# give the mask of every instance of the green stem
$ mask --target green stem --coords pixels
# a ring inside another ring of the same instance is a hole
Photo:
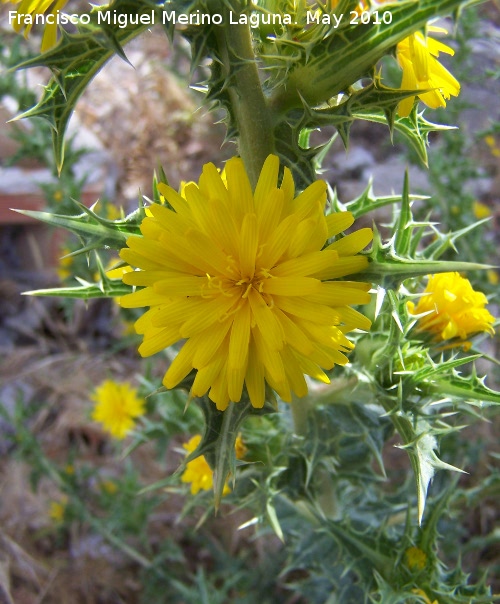
[[[256,60],[253,48],[251,30],[248,24],[237,24],[233,23],[219,30],[219,48],[226,70],[226,75],[228,82],[228,94],[230,99],[232,115],[235,119],[239,137],[239,152],[245,165],[252,186],[256,185],[263,164],[268,155],[274,152],[274,138],[270,111],[262,89]],[[240,13],[244,12],[240,2],[236,2],[236,7],[232,7],[233,19],[237,20]],[[229,23],[229,9],[226,8],[226,23]]]
[[[299,398],[292,394],[292,399],[290,403],[290,408],[291,410],[295,434],[299,436],[305,436],[307,432],[307,417],[311,407],[308,397]]]
[[[341,514],[341,509],[339,505],[337,483],[334,477],[326,468],[320,468],[318,474],[318,483],[320,486],[317,493],[317,501],[325,518],[332,520],[340,520]]]

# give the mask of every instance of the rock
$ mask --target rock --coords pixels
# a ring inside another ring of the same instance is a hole
[[[362,175],[368,167],[375,165],[375,159],[371,152],[365,148],[356,146],[358,147],[353,147],[347,152],[336,153],[332,158],[332,169],[335,175],[342,178],[355,178]]]
[[[402,193],[405,171],[409,172],[410,191],[414,193],[421,193],[429,190],[428,176],[424,170],[409,164],[401,155],[393,155],[385,162],[377,163],[370,151],[358,146],[350,149],[347,155],[338,153],[333,156],[333,166],[328,174],[329,182],[336,188],[341,201],[346,202],[358,197],[367,187],[370,179],[372,179],[374,195],[383,196]]]

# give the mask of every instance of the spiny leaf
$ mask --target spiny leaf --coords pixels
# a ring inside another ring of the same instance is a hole
[[[447,233],[442,233],[437,229],[435,229],[431,226],[433,230],[434,241],[429,244],[425,249],[423,253],[427,258],[437,259],[447,251],[451,249],[456,252],[455,242],[461,237],[465,236],[474,229],[489,221],[491,218],[487,218],[475,222],[461,229]]]
[[[234,482],[236,465],[235,444],[239,429],[244,419],[250,415],[263,415],[275,412],[275,407],[267,401],[262,409],[255,409],[251,404],[246,395],[240,403],[230,403],[224,411],[217,410],[215,404],[206,397],[197,398],[196,401],[200,407],[205,417],[206,425],[205,431],[199,446],[187,459],[189,461],[203,454],[214,473],[213,479],[216,510],[219,507],[225,483],[230,474]]]
[[[435,452],[437,448],[437,440],[431,433],[420,433],[407,449],[412,465],[414,466],[417,491],[418,521],[421,525],[429,484],[437,469],[445,469],[453,471],[463,472],[464,471],[444,462],[438,458]]]
[[[392,582],[388,581],[376,570],[374,570],[374,576],[377,583],[377,590],[373,595],[377,597],[377,600],[372,599],[372,602],[380,602],[380,604],[407,604],[410,602],[417,604],[418,600],[416,598],[414,593],[411,588],[402,587],[398,589]]]
[[[393,123],[392,129],[404,136],[413,148],[424,165],[428,163],[427,151],[428,141],[428,135],[433,132],[455,129],[454,126],[441,125],[430,122],[423,117],[423,111],[417,114],[416,107],[413,112],[408,118],[397,117]],[[356,117],[364,120],[382,124],[387,123],[387,116],[373,112],[369,113],[360,110]]]
[[[128,21],[125,27],[113,23],[98,26],[98,15],[111,10],[115,15],[124,14],[128,17],[132,15],[149,13],[159,8],[158,3],[148,0],[116,0],[110,5],[93,10],[90,16],[90,25],[79,25],[79,33],[71,34],[64,32],[58,46],[43,54],[18,65],[18,69],[39,66],[45,66],[52,70],[53,76],[45,89],[41,99],[38,104],[21,115],[17,119],[36,116],[44,118],[52,126],[55,157],[60,171],[64,158],[64,136],[70,118],[79,98],[92,79],[102,68],[106,62],[116,54],[125,59],[122,46],[147,28],[148,24],[131,25]]]
[[[407,279],[432,274],[451,272],[465,272],[475,270],[486,270],[494,267],[477,263],[454,261],[436,261],[421,259],[414,260],[403,258],[399,258],[391,254],[389,250],[385,249],[373,250],[369,256],[371,261],[365,270],[355,275],[356,280],[367,280],[381,286],[385,289],[392,289],[397,290],[400,284]]]
[[[419,419],[416,423],[413,416],[403,412],[403,401],[406,396],[402,381],[398,386],[396,398],[381,391],[379,399],[404,442],[400,447],[406,451],[409,457],[415,480],[417,496],[418,523],[422,521],[429,484],[437,469],[444,469],[462,472],[463,471],[440,460],[435,452],[438,444],[429,424],[425,419]]]
[[[85,283],[77,287],[67,287],[44,289],[23,292],[23,295],[28,295],[44,297],[56,297],[84,299],[118,297],[131,293],[132,287],[124,284],[117,280],[109,280],[98,283]]]
[[[115,249],[120,249],[124,247],[127,238],[131,235],[140,233],[138,224],[133,222],[132,219],[139,218],[139,214],[135,213],[124,220],[111,221],[101,217],[79,202],[75,202],[77,206],[84,210],[83,214],[71,216],[40,211],[20,210],[15,211],[53,226],[68,229],[81,237],[85,242],[85,251],[107,247]]]
[[[427,165],[427,150],[429,133],[439,131],[454,129],[454,127],[436,124],[425,119],[422,112],[418,113],[415,108],[408,118],[396,117],[395,112],[399,102],[414,93],[387,89],[374,82],[365,88],[352,94],[344,101],[332,108],[322,109],[316,109],[305,106],[303,116],[300,120],[300,127],[315,128],[327,125],[332,125],[337,128],[346,148],[348,147],[348,136],[350,127],[355,120],[361,120],[388,125],[392,136],[393,131],[398,132],[406,138],[409,143],[417,153],[423,164]]]
[[[482,407],[492,405],[500,405],[500,392],[488,388],[484,383],[487,376],[478,377],[475,370],[468,376],[462,376],[453,369],[451,376],[435,379],[429,384],[429,388],[433,391],[471,404],[477,404]]]
[[[448,360],[440,359],[440,361],[436,363],[427,355],[425,357],[425,364],[419,369],[413,369],[408,376],[407,381],[410,384],[418,386],[421,383],[432,384],[437,377],[442,376],[446,376],[457,367],[473,362],[482,355],[477,354],[464,357],[454,357]]]
[[[407,170],[405,173],[403,188],[403,193],[401,199],[401,207],[397,224],[395,228],[394,244],[393,248],[398,255],[398,256],[403,257],[407,256],[409,250],[412,237],[412,229],[410,228],[412,220],[412,215],[410,205],[408,174]]]
[[[369,183],[360,196],[346,203],[341,203],[337,196],[332,196],[332,209],[337,212],[348,211],[352,213],[355,219],[375,210],[389,205],[401,203],[402,198],[401,195],[380,196],[378,197],[373,194],[372,180],[370,179]],[[429,197],[421,195],[408,194],[410,201],[426,199]]]
[[[372,23],[368,26],[351,24],[349,19],[343,19],[340,27],[333,22],[325,25],[317,24],[312,28],[292,33],[302,44],[302,57],[294,60],[284,55],[285,65],[275,72],[270,85],[275,81],[281,81],[283,85],[273,90],[271,104],[284,113],[303,104],[301,98],[306,100],[309,106],[316,106],[349,89],[352,84],[370,73],[379,59],[390,51],[397,43],[418,30],[423,28],[430,19],[451,13],[464,4],[463,0],[417,0],[413,2],[395,2],[389,4],[392,20],[390,24],[380,24]],[[277,53],[281,51],[280,45],[276,44]],[[310,57],[307,62],[302,59],[306,56]]]
[[[408,118],[387,118],[387,108],[378,105],[377,94],[373,94],[373,104],[371,104],[369,95],[365,96],[363,92],[353,94],[351,98],[335,107],[326,109],[315,109],[304,105],[304,112],[292,111],[285,121],[278,125],[275,132],[278,150],[283,162],[291,168],[299,187],[306,186],[315,179],[315,158],[325,151],[323,147],[305,148],[296,142],[304,130],[307,132],[327,125],[334,126],[342,139],[346,149],[348,148],[350,127],[357,120],[361,120],[390,125],[391,130],[401,134],[416,152],[423,164],[427,165],[428,134],[432,132],[453,129],[453,127],[435,124],[425,119],[423,113],[416,113],[416,107]],[[393,91],[382,93],[391,98],[392,109],[396,109],[398,101],[408,95]],[[376,91],[375,85],[369,85],[371,91]]]
[[[380,534],[377,538],[368,539],[366,533],[357,533],[349,523],[333,521],[327,521],[326,525],[326,529],[332,536],[337,541],[342,545],[348,555],[356,559],[363,557],[369,560],[372,568],[376,570],[383,575],[387,575],[390,571],[392,567],[392,561],[389,553],[390,549],[387,538],[384,540]]]

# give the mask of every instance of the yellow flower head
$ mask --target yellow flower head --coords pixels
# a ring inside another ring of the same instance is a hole
[[[144,219],[141,225],[142,236],[131,236],[120,255],[124,261],[141,269],[124,275],[123,282],[145,288],[122,297],[120,303],[124,307],[151,307],[136,323],[137,332],[145,335],[139,351],[142,356],[149,356],[183,339],[187,340],[166,373],[162,383],[168,388],[176,387],[194,368],[197,372],[190,395],[200,397],[207,394],[221,411],[231,402],[240,402],[244,384],[253,407],[260,408],[264,403],[266,382],[286,401],[290,401],[292,390],[300,398],[308,393],[304,373],[329,383],[321,368],[330,369],[336,364],[344,365],[349,361],[344,354],[354,347],[344,334],[356,328],[369,329],[371,321],[347,305],[368,303],[370,284],[330,280],[358,272],[367,266],[367,257],[357,255],[372,239],[371,229],[361,229],[325,247],[326,241],[352,225],[354,218],[349,212],[331,214],[325,218],[326,184],[317,180],[295,199],[292,173],[285,167],[282,185],[277,187],[279,159],[271,154],[266,160],[253,193],[242,160],[236,157],[227,162],[224,181],[214,165],[206,163],[198,184],[186,184],[183,197],[164,183],[157,186],[173,209],[155,203],[150,207],[152,216]]]
[[[122,214],[121,208],[117,207],[110,203],[109,203],[107,204],[106,205],[106,216],[105,216],[107,220],[117,220],[121,218]]]
[[[67,247],[63,247],[60,251],[61,255],[57,269],[57,273],[60,280],[63,281],[72,275],[71,269],[74,262],[74,256],[70,256],[71,250]]]
[[[478,220],[482,220],[482,219],[490,217],[492,213],[489,206],[476,200],[473,203],[473,211],[474,217]]]
[[[236,439],[235,444],[235,452],[236,458],[240,460],[244,458],[248,450],[244,443],[242,438],[240,434],[239,434]]]
[[[455,338],[466,340],[474,333],[483,332],[494,334],[493,324],[496,319],[486,310],[487,298],[483,293],[475,291],[468,280],[457,273],[444,273],[430,276],[424,294],[419,300],[417,305],[411,302],[407,303],[410,313],[418,315],[428,313],[418,320],[418,330],[427,332],[435,336],[436,340],[449,340]]]
[[[500,279],[497,271],[493,269],[488,269],[486,272],[488,282],[492,285],[498,285]]]
[[[107,479],[103,481],[100,485],[101,491],[108,495],[112,495],[116,493],[118,491],[118,487],[117,483],[112,480]]]
[[[93,420],[101,423],[106,431],[114,437],[118,439],[123,439],[134,426],[135,422],[134,419],[144,414],[145,410],[145,401],[137,396],[137,390],[128,383],[117,383],[111,380],[107,380],[97,387],[91,398],[96,404],[91,416]]]
[[[201,490],[211,490],[213,487],[213,473],[204,456],[200,456],[187,463],[186,468],[181,477],[181,481],[185,483],[191,483],[191,494],[195,495]],[[183,445],[187,455],[193,452],[199,445],[201,441],[201,435],[194,435],[188,442]],[[242,440],[240,435],[238,435],[235,444],[235,452],[237,459],[242,459],[246,453],[247,450]],[[226,481],[222,495],[228,494],[231,490]]]
[[[15,31],[19,32],[24,29],[24,35],[27,38],[38,15],[44,16],[45,27],[41,45],[41,51],[44,52],[55,46],[57,39],[57,35],[58,27],[56,18],[59,11],[65,7],[69,0],[2,0],[2,3],[20,4],[16,11],[16,16],[13,21],[13,27]]]
[[[497,145],[496,142],[495,137],[491,135],[487,135],[484,139],[491,151],[491,154],[496,157],[500,157],[500,149]]]
[[[424,551],[417,547],[409,547],[405,552],[406,563],[408,567],[412,570],[422,570],[425,568],[427,561],[427,556]]]
[[[51,520],[58,524],[63,522],[68,502],[68,496],[62,496],[59,501],[51,501],[49,505],[48,514]]]
[[[397,60],[403,71],[401,90],[427,90],[418,95],[421,101],[431,108],[445,107],[450,95],[457,96],[460,91],[460,83],[436,60],[440,52],[453,55],[454,51],[450,47],[417,31],[397,44],[396,52]],[[404,117],[409,115],[413,106],[415,97],[410,97],[400,102],[398,109],[398,114]],[[446,32],[446,30],[430,26],[428,30],[436,32]]]

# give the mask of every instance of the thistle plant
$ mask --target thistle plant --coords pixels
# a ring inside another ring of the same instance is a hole
[[[399,131],[425,165],[430,134],[450,128],[427,120],[423,106],[442,107],[461,90],[456,78],[439,62],[439,53],[454,54],[438,37],[444,29],[433,24],[438,17],[457,17],[473,2],[465,0],[335,1],[312,3],[282,0],[206,2],[189,1],[117,0],[78,15],[60,12],[72,8],[69,2],[21,2],[8,14],[15,28],[30,34],[36,17],[47,24],[40,55],[19,65],[22,70],[45,65],[53,74],[37,104],[19,117],[42,117],[51,124],[57,166],[64,166],[65,130],[80,96],[101,68],[116,54],[126,60],[126,44],[155,23],[171,41],[182,36],[192,47],[192,74],[202,64],[210,64],[208,79],[195,85],[204,92],[205,107],[225,116],[228,142],[235,143],[238,153],[223,166],[201,165],[199,180],[174,189],[168,183],[168,170],[154,177],[153,201],[143,198],[134,212],[112,220],[76,202],[74,216],[39,211],[25,213],[75,233],[82,243],[77,253],[90,255],[116,249],[122,262],[112,274],[100,269],[100,282],[28,293],[35,295],[82,298],[117,297],[122,308],[146,308],[134,324],[141,337],[140,356],[157,356],[165,378],[152,389],[172,405],[171,391],[180,391],[186,405],[199,405],[204,419],[203,432],[183,447],[188,453],[181,474],[147,487],[149,491],[185,481],[210,510],[227,501],[254,514],[251,524],[270,525],[284,543],[284,572],[306,568],[309,579],[292,587],[309,602],[455,603],[495,601],[485,581],[470,582],[460,566],[450,570],[439,557],[440,522],[449,512],[456,513],[467,493],[450,480],[438,478],[446,471],[457,477],[463,460],[440,456],[440,445],[486,408],[500,404],[500,394],[476,373],[475,362],[486,356],[476,344],[477,336],[494,335],[497,321],[487,308],[488,300],[466,277],[467,271],[489,269],[489,265],[466,262],[460,255],[460,240],[469,236],[475,224],[456,232],[443,232],[431,219],[416,222],[412,213],[413,196],[407,179],[402,194],[375,198],[370,188],[355,200],[341,200],[318,175],[330,144],[314,147],[310,141],[311,132],[333,127],[348,148],[351,126],[357,120],[386,124],[388,137]],[[120,405],[102,400],[120,387],[108,381],[95,394],[99,406],[93,415],[117,438],[123,438],[146,408],[124,384]],[[390,489],[384,446],[391,437],[407,453],[413,479]],[[390,89],[381,76],[380,61],[386,57],[400,67],[401,85]],[[384,239],[377,224],[362,226],[382,206],[393,212],[389,236]],[[142,442],[156,438],[146,414],[134,429]],[[248,451],[241,460],[241,437]],[[429,490],[435,476],[436,492]]]

